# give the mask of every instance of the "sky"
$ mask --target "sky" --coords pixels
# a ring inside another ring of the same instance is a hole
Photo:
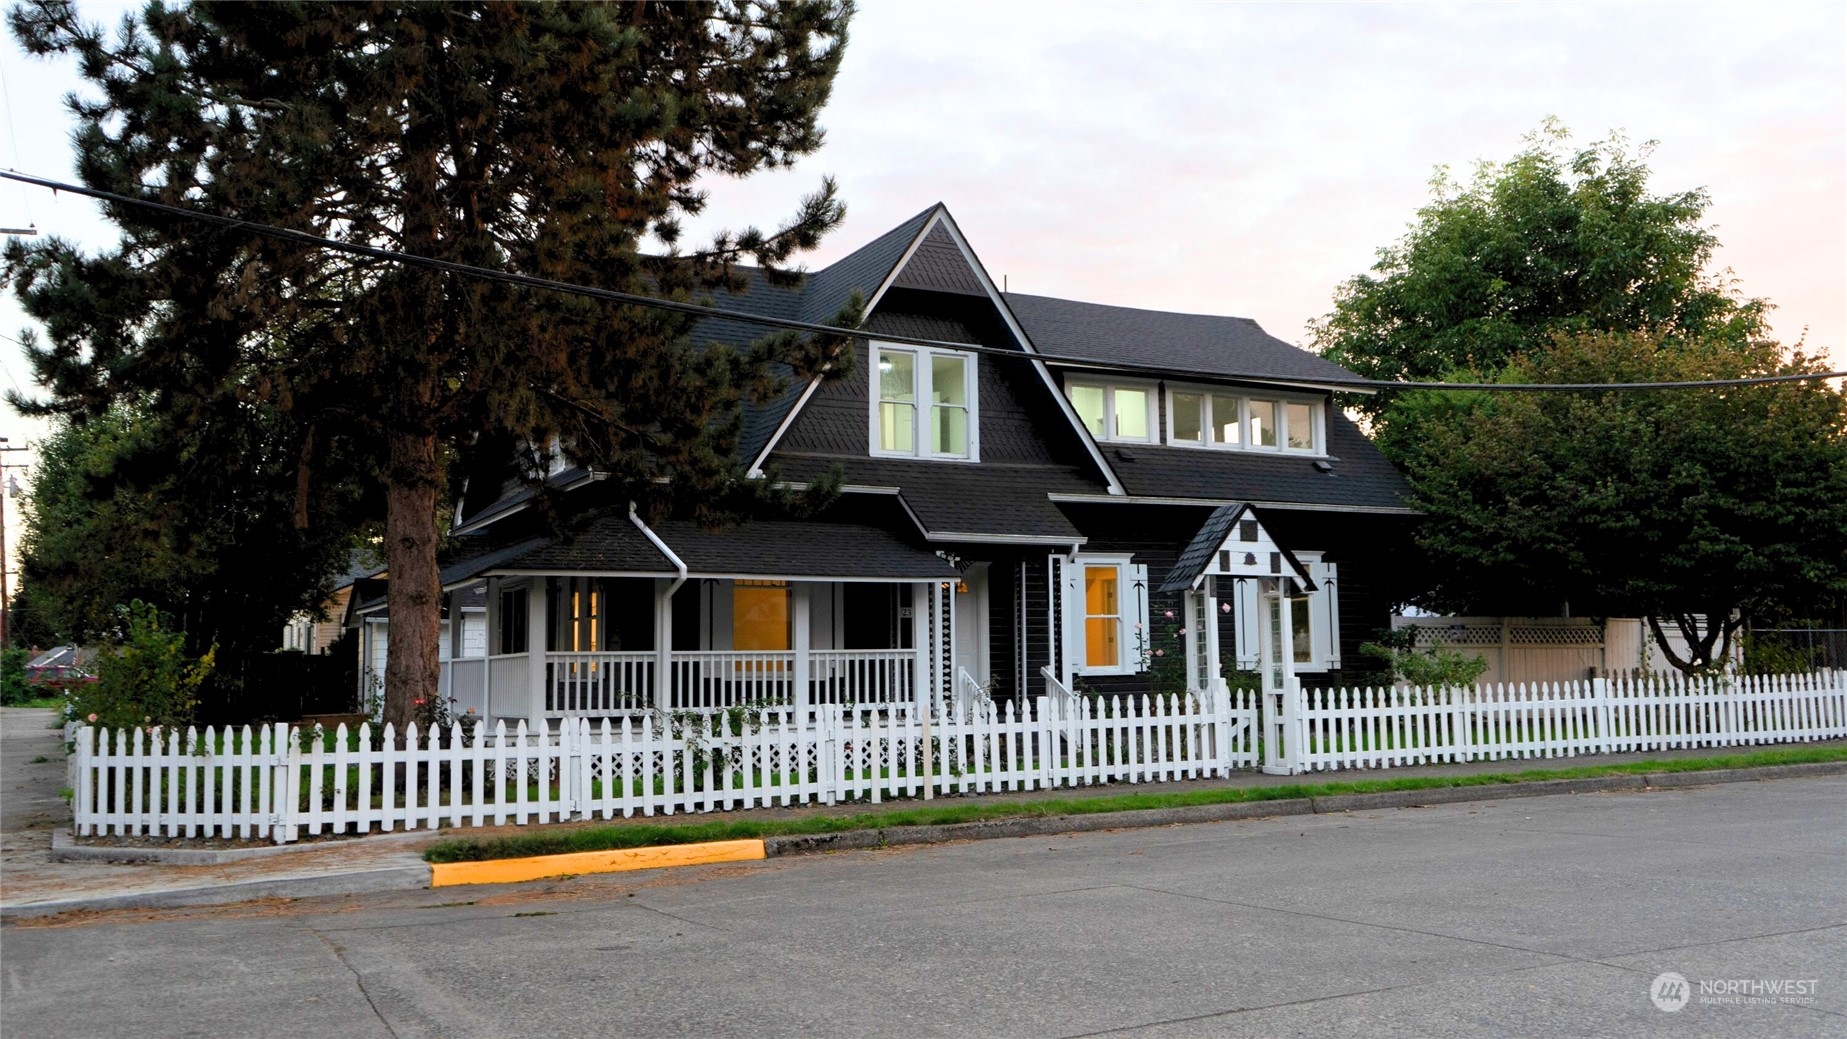
[[[1300,344],[1342,281],[1364,271],[1428,201],[1432,171],[1511,157],[1547,116],[1558,117],[1585,144],[1620,130],[1636,143],[1659,141],[1649,160],[1657,192],[1704,187],[1713,199],[1706,218],[1723,245],[1716,258],[1746,295],[1770,299],[1775,333],[1847,362],[1847,4],[1312,4],[910,3],[864,0],[824,121],[828,144],[790,170],[711,185],[711,208],[692,230],[775,224],[827,173],[838,178],[849,219],[806,263],[818,268],[937,201],[946,203],[990,273],[1016,291],[1147,308],[1253,317],[1276,336]],[[69,64],[27,58],[9,36],[0,47],[6,131],[0,134],[0,165],[55,178],[71,178],[70,121],[58,99],[81,84]],[[114,237],[86,200],[0,185],[0,227],[27,224],[101,249]],[[30,390],[28,369],[14,342],[26,320],[10,295],[0,302],[0,386]],[[18,445],[43,429],[0,405],[0,434]],[[113,22],[121,8],[89,2],[89,16]]]

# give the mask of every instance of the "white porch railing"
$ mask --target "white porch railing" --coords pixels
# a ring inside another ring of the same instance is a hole
[[[677,711],[752,705],[787,705],[793,702],[796,655],[793,651],[675,651],[671,657],[671,707]]]
[[[650,651],[634,652],[556,652],[547,654],[547,686],[544,715],[549,718],[623,713],[651,709],[654,701],[656,654]]]
[[[839,650],[810,650],[811,704],[882,705],[907,705],[915,702],[916,653],[909,649]]]

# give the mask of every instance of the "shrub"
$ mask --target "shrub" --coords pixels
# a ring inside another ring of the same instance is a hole
[[[1417,687],[1451,687],[1471,685],[1488,669],[1488,662],[1479,655],[1466,655],[1459,651],[1447,648],[1440,640],[1432,639],[1426,649],[1416,648],[1417,628],[1405,628],[1394,631],[1382,632],[1375,641],[1362,644],[1359,652],[1378,661],[1394,682],[1404,682]]]
[[[180,726],[190,722],[198,701],[198,689],[214,667],[215,647],[196,659],[185,654],[185,633],[165,630],[155,607],[138,600],[118,608],[118,644],[104,648],[96,661],[97,681],[70,689],[76,718],[110,729],[143,726]]]
[[[19,647],[10,647],[0,650],[0,706],[11,706],[26,702],[34,698],[34,691],[28,686],[25,676],[25,665],[27,661],[27,651]]]

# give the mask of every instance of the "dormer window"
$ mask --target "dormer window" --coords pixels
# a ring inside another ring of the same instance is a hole
[[[1066,393],[1077,415],[1097,440],[1147,443],[1155,441],[1157,392],[1155,385],[1093,382],[1080,380],[1067,380]]]
[[[1168,392],[1167,439],[1171,445],[1225,449],[1281,451],[1323,454],[1324,423],[1322,401],[1282,398],[1278,395],[1247,395],[1204,387],[1173,386]]]
[[[874,343],[872,348],[871,453],[877,456],[914,457],[978,460],[978,416],[974,357],[957,352],[895,347]]]

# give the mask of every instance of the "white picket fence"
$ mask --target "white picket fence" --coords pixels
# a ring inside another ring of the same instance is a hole
[[[1296,732],[1295,746],[1283,755],[1300,771],[1390,767],[1463,761],[1567,757],[1588,754],[1760,745],[1847,737],[1847,671],[1808,675],[1699,679],[1659,675],[1566,683],[1496,684],[1454,689],[1387,688],[1306,690],[1298,699],[1295,718],[1284,718],[1284,732]]]
[[[78,834],[242,837],[291,842],[301,835],[659,815],[801,804],[958,794],[1216,777],[1263,763],[1299,772],[1702,747],[1733,747],[1847,737],[1847,672],[1701,682],[1661,678],[1457,689],[1298,690],[1260,727],[1257,693],[1094,699],[1051,688],[1022,712],[1006,701],[993,710],[948,710],[935,714],[868,707],[730,709],[607,719],[562,719],[552,728],[452,725],[447,731],[303,730],[289,725],[217,730],[73,730],[73,809]],[[1273,726],[1281,733],[1279,753],[1266,760],[1258,737]]]
[[[596,720],[567,718],[552,730],[452,725],[446,732],[342,727],[329,732],[280,725],[237,729],[100,731],[86,726],[75,733],[75,821],[77,833],[294,840],[301,835],[528,823],[920,796],[927,787],[940,796],[1121,782],[1138,783],[1220,776],[1256,763],[1256,697],[1222,692],[1212,697],[1126,697],[1063,704],[1041,697],[1029,710],[947,711],[927,723],[921,713],[826,705],[806,709],[723,710]]]

